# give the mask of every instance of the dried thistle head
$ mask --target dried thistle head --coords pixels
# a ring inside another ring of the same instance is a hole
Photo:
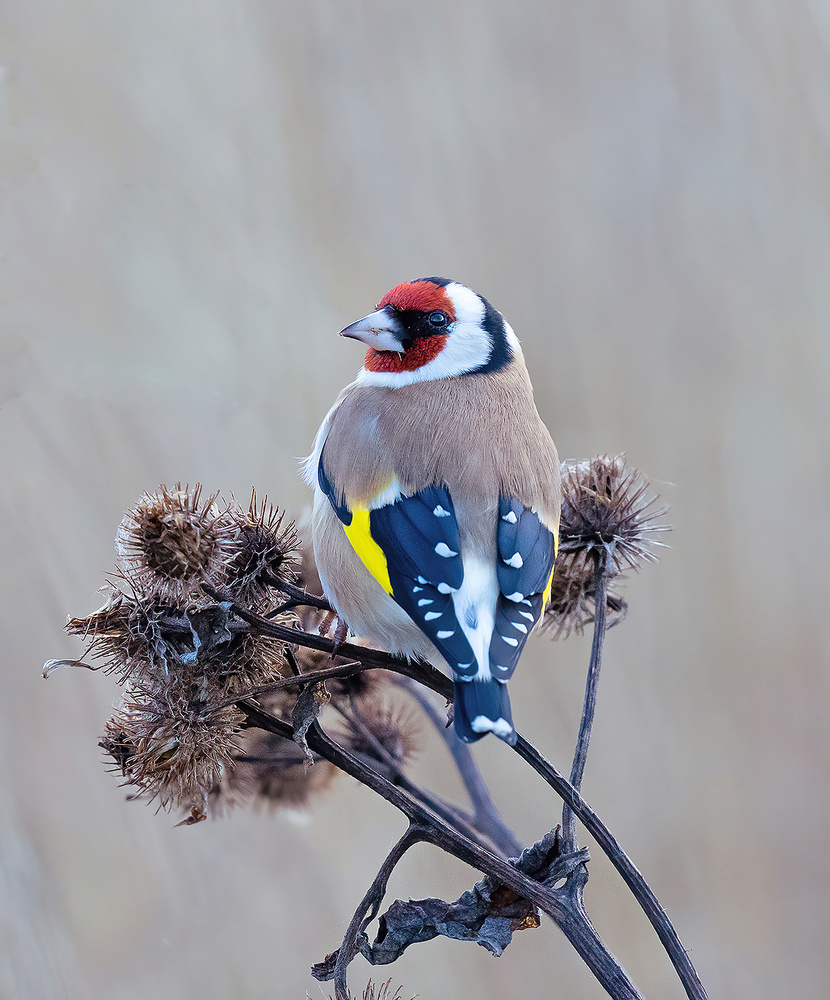
[[[164,810],[179,807],[190,810],[190,823],[206,816],[209,793],[234,765],[234,756],[238,751],[238,734],[244,715],[234,706],[215,707],[204,679],[193,676],[191,684],[182,683],[164,688],[132,684],[126,689],[122,700],[107,724],[101,745],[136,792],[136,796],[156,800]]]
[[[351,753],[391,779],[403,769],[416,752],[419,727],[415,714],[409,706],[398,702],[387,702],[375,696],[371,696],[354,701],[350,709],[342,712],[345,724],[342,740],[343,744]]]
[[[142,600],[130,597],[110,586],[104,605],[87,616],[70,618],[65,627],[66,631],[79,636],[89,644],[87,652],[101,661],[104,672],[116,674],[122,684],[132,674],[154,672],[163,666],[165,659],[165,647],[162,635],[162,624],[169,611],[154,598]]]
[[[560,529],[560,552],[603,552],[607,560],[607,571],[614,576],[639,567],[640,561],[657,561],[652,547],[663,544],[652,537],[653,533],[669,529],[658,521],[668,511],[665,506],[657,506],[660,497],[653,492],[650,483],[639,470],[626,464],[624,454],[613,457],[602,455],[590,460],[564,464],[562,518]]]
[[[258,606],[270,597],[272,584],[277,581],[293,582],[297,574],[297,556],[298,536],[293,522],[287,521],[285,513],[267,502],[267,498],[259,503],[253,490],[247,513],[241,508],[232,506],[229,511],[236,521],[238,550],[229,567],[227,588],[237,603]]]
[[[209,798],[216,788],[228,787],[240,750],[240,728],[245,718],[234,703],[252,689],[276,681],[285,668],[284,645],[276,639],[233,629],[232,615],[226,606],[216,606],[183,612],[168,608],[156,625],[155,638],[129,660],[120,650],[134,641],[128,630],[109,632],[92,640],[107,643],[116,666],[130,662],[130,679],[121,703],[110,720],[101,744],[136,791],[136,796],[158,801],[162,808],[182,807],[190,810],[190,823],[205,818]],[[118,607],[123,621],[140,616],[143,602],[121,596]]]
[[[140,598],[111,589],[107,602],[90,616],[70,619],[65,629],[89,642],[88,653],[101,660],[104,671],[115,673],[122,684],[130,678],[153,688],[178,687],[194,674],[203,676],[217,700],[224,700],[278,680],[286,670],[284,642],[237,626],[227,605],[215,604],[197,609],[182,609],[160,604],[156,597]]]
[[[190,489],[179,484],[145,495],[123,518],[116,540],[120,571],[112,580],[105,605],[86,617],[72,618],[66,628],[89,643],[87,651],[127,686],[120,704],[109,721],[101,745],[135,791],[135,796],[157,801],[162,808],[182,807],[190,811],[189,823],[205,818],[208,802],[224,789],[240,790],[245,782],[231,780],[237,766],[256,794],[295,805],[332,778],[332,766],[321,762],[313,776],[306,775],[307,757],[292,743],[268,754],[268,768],[240,748],[243,715],[234,703],[283,677],[288,668],[284,642],[256,631],[234,614],[230,600],[215,600],[203,588],[204,583],[240,603],[256,604],[261,612],[273,611],[275,601],[268,593],[269,582],[292,576],[296,534],[282,514],[253,496],[247,511],[217,504],[217,493],[203,500],[200,486]],[[289,714],[297,699],[296,688],[273,694],[281,712]],[[283,614],[274,620],[295,622],[295,615]]]
[[[384,983],[376,984],[373,980],[369,980],[360,1000],[404,1000],[403,987],[399,986],[393,989],[391,977]],[[349,992],[350,1000],[355,1000],[354,995]],[[417,995],[410,1000],[416,1000]]]
[[[124,577],[139,595],[154,596],[161,602],[177,605],[203,606],[211,601],[200,589],[204,582],[220,588],[225,582],[229,565],[239,552],[238,526],[226,508],[217,504],[218,493],[203,499],[200,485],[190,488],[177,483],[171,490],[162,484],[155,493],[146,493],[125,513],[116,536],[117,562]]]
[[[659,521],[668,511],[641,472],[626,463],[624,454],[613,457],[603,455],[584,461],[562,464],[563,496],[559,546],[550,599],[545,613],[544,628],[557,637],[581,631],[595,616],[595,568],[597,560],[601,561],[607,586],[607,606],[610,613],[609,627],[624,618],[627,605],[613,590],[613,584],[646,561],[656,561],[655,546],[663,545],[653,535],[670,529]]]
[[[280,808],[298,809],[307,806],[310,799],[327,789],[340,772],[337,767],[327,760],[314,756],[314,763],[310,765],[302,749],[295,743],[278,735],[258,730],[243,731],[241,749],[235,754],[233,770],[225,771],[221,782],[212,790],[211,811],[218,814],[228,807],[250,804],[272,810]]]

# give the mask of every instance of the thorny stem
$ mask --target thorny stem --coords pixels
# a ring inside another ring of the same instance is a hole
[[[375,791],[406,815],[410,822],[422,827],[422,838],[480,871],[494,877],[537,905],[554,920],[610,996],[618,1000],[642,1000],[641,995],[622,968],[598,936],[581,905],[573,903],[573,896],[568,884],[562,889],[555,889],[530,878],[507,861],[479,846],[386,779],[354,757],[330,738],[315,720],[306,734],[309,747]],[[240,707],[255,725],[289,739],[293,739],[293,727],[248,702],[240,702]]]
[[[342,943],[338,951],[334,972],[335,996],[337,1000],[351,1000],[348,990],[346,974],[348,966],[358,953],[358,941],[368,925],[377,915],[393,870],[408,849],[423,838],[421,827],[416,823],[410,822],[408,829],[390,851],[358,907],[344,935]]]
[[[606,583],[605,570],[607,562],[606,553],[602,551],[594,553],[594,580],[595,608],[593,638],[580,726],[571,770],[570,783],[578,793],[581,789],[581,783],[585,768],[595,712],[603,646],[606,630]],[[566,799],[563,804],[562,823],[563,850],[570,852],[576,849],[576,818]]]

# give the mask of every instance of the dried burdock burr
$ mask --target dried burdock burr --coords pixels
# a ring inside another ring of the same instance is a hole
[[[377,771],[393,781],[416,753],[419,727],[415,713],[409,705],[398,702],[388,702],[373,694],[359,699],[354,699],[350,707],[340,710],[344,720],[343,744],[352,754],[367,763]]]
[[[310,764],[306,755],[296,743],[277,735],[256,730],[242,731],[240,749],[235,755],[233,769],[226,770],[220,783],[213,789],[210,802],[211,812],[220,814],[225,808],[248,804],[271,810],[280,808],[301,809],[307,806],[310,800],[327,789],[340,772],[330,761],[314,756],[314,763]]]
[[[158,801],[163,808],[178,807],[190,809],[192,818],[204,818],[210,794],[229,780],[241,751],[240,731],[244,716],[233,703],[251,690],[278,680],[285,668],[284,647],[278,640],[228,628],[228,610],[219,605],[164,619],[159,626],[153,661],[147,660],[134,671],[121,703],[107,725],[102,745],[140,796]],[[112,635],[106,641],[115,646]]]
[[[279,679],[285,671],[284,643],[274,638],[233,627],[232,616],[226,605],[216,604],[198,609],[182,609],[160,604],[156,597],[140,598],[112,589],[106,603],[99,609],[86,617],[70,619],[65,628],[89,643],[87,653],[101,660],[104,671],[116,674],[122,684],[130,678],[165,686],[177,684],[194,667],[208,678],[218,698],[224,700],[233,695],[243,695],[250,690]]]
[[[370,979],[360,999],[361,1000],[404,1000],[403,987],[399,986],[395,988],[392,987],[392,979],[390,978],[385,983],[376,983]],[[349,993],[350,1000],[356,1000],[353,994]],[[414,996],[411,1000],[417,1000]]]
[[[239,552],[239,527],[227,508],[217,502],[218,492],[203,499],[201,485],[190,488],[177,483],[171,490],[162,484],[155,493],[147,493],[124,515],[116,536],[117,561],[121,572],[138,595],[156,597],[160,602],[178,606],[204,606],[212,601],[202,590],[203,583],[222,588],[226,580],[229,566]]]
[[[542,625],[557,638],[580,631],[595,618],[595,563],[601,560],[607,586],[608,626],[621,620],[627,608],[625,601],[612,590],[614,583],[645,561],[656,561],[655,547],[663,545],[653,535],[670,529],[659,521],[666,513],[648,479],[634,467],[627,465],[624,454],[613,457],[602,455],[589,460],[562,464],[563,497],[559,546],[550,599]]]
[[[190,810],[191,822],[206,816],[209,793],[234,765],[234,754],[238,752],[238,733],[243,716],[235,706],[216,707],[204,678],[194,676],[189,684],[180,682],[163,688],[131,683],[108,723],[100,746],[111,756],[137,796],[157,801],[162,809],[179,807]]]
[[[670,530],[658,522],[668,508],[658,505],[659,497],[652,489],[650,482],[638,469],[627,464],[624,455],[612,457],[604,455],[584,461],[564,464],[562,519],[560,531],[560,552],[589,552],[603,550],[607,558],[606,570],[612,575],[619,575],[630,569],[636,569],[642,561],[656,561],[655,546],[664,544],[652,537],[654,532]]]
[[[293,583],[297,576],[299,559],[297,554],[298,538],[295,526],[286,516],[285,512],[268,503],[267,498],[259,502],[254,490],[247,511],[235,505],[228,508],[237,525],[237,553],[228,567],[227,590],[236,602],[252,608],[260,608],[264,601],[273,600],[273,586],[282,582]]]
[[[105,672],[115,674],[121,684],[131,676],[166,668],[166,647],[162,634],[162,622],[168,618],[170,609],[158,603],[155,597],[143,600],[128,596],[110,585],[105,603],[98,609],[87,616],[70,618],[65,627],[67,632],[77,635],[90,644],[86,653],[101,661],[101,667]]]

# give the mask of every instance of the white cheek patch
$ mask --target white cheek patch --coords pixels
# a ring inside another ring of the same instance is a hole
[[[450,282],[445,289],[452,301],[456,316],[456,321],[463,324],[480,325],[484,317],[484,306],[479,296],[469,288],[456,282]]]
[[[518,338],[509,323],[504,319],[504,324],[505,336],[509,347],[513,355],[521,354],[521,346]]]
[[[489,334],[483,329],[484,305],[477,294],[465,286],[452,282],[444,288],[452,301],[456,317],[449,330],[446,344],[439,354],[427,363],[412,371],[394,372],[375,372],[362,369],[356,381],[362,385],[397,387],[464,374],[486,365],[490,358],[493,346]]]

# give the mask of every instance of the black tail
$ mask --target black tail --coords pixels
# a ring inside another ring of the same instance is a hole
[[[510,745],[515,744],[517,735],[513,727],[511,708],[506,683],[491,679],[484,681],[476,680],[462,681],[454,680],[454,714],[455,730],[460,739],[468,743],[478,740],[488,732],[492,732]]]

